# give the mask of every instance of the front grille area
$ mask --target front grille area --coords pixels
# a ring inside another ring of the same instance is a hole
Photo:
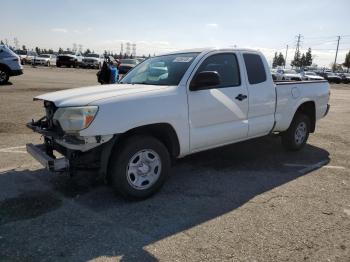
[[[73,57],[67,56],[59,56],[58,55],[57,60],[62,61],[71,61],[69,60]]]

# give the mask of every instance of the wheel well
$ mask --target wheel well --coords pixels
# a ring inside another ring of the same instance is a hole
[[[311,125],[311,129],[310,131],[311,133],[315,131],[316,115],[315,103],[313,101],[309,101],[300,105],[295,114],[296,115],[297,113],[301,113],[309,117]]]
[[[174,157],[178,156],[180,153],[180,147],[178,138],[176,133],[174,129],[170,124],[166,123],[159,123],[155,124],[152,124],[138,127],[130,130],[123,134],[119,137],[119,140],[124,140],[124,139],[133,135],[149,135],[154,137],[160,140],[167,148],[171,156]]]
[[[10,71],[10,69],[7,65],[3,64],[0,64],[0,69],[6,70],[9,74]]]

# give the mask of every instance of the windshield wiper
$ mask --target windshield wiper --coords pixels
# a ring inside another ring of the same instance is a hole
[[[135,84],[149,85],[153,85],[152,84],[145,82],[131,82],[130,84],[134,85]]]

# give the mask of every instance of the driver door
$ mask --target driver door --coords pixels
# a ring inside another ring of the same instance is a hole
[[[239,68],[239,56],[233,52],[216,52],[208,55],[197,67],[190,82],[196,80],[196,76],[201,72],[216,72],[219,76],[220,82],[213,86],[203,86],[193,91],[189,86],[188,97],[190,133],[190,148],[191,152],[200,151],[209,148],[232,143],[236,141],[245,139],[248,134],[248,94],[247,87],[242,79],[241,70]]]

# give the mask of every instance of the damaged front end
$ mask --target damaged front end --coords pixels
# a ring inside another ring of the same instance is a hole
[[[36,121],[32,120],[29,124],[28,122],[26,126],[35,132],[41,134],[44,139],[44,143],[40,145],[26,144],[27,152],[46,168],[50,171],[57,172],[69,172],[71,175],[76,170],[84,168],[85,169],[98,168],[101,175],[105,175],[107,168],[108,158],[113,146],[116,136],[111,135],[99,136],[80,136],[79,131],[88,127],[93,120],[97,110],[91,107],[83,107],[57,108],[54,103],[48,101],[44,101],[44,105],[46,114],[45,116]]]

